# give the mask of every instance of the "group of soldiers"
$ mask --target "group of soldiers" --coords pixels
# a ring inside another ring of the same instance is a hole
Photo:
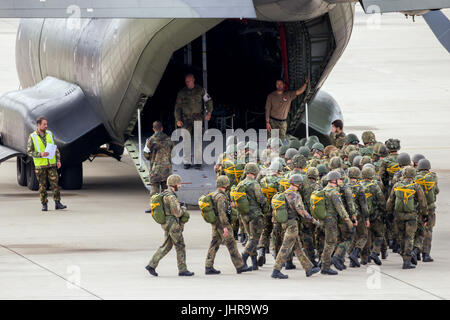
[[[346,261],[348,257],[349,267],[356,268],[371,263],[379,265],[388,257],[388,248],[403,257],[403,269],[414,269],[418,261],[433,262],[430,254],[433,228],[435,224],[436,196],[439,192],[436,173],[432,172],[430,163],[423,155],[417,154],[412,157],[406,153],[399,153],[401,142],[397,139],[388,139],[385,143],[377,142],[373,132],[367,131],[362,134],[363,145],[355,134],[345,134],[334,130],[329,139],[333,143],[325,147],[315,135],[301,140],[289,135],[284,142],[277,138],[270,138],[266,149],[260,151],[256,142],[239,142],[236,137],[228,137],[226,152],[219,156],[214,169],[217,176],[217,190],[210,194],[217,218],[212,225],[212,238],[205,264],[205,274],[220,274],[214,267],[214,258],[221,244],[225,244],[238,273],[257,270],[266,263],[266,255],[272,253],[275,260],[271,277],[282,279],[288,278],[281,271],[283,267],[287,270],[296,268],[292,258],[296,256],[308,277],[317,272],[334,276],[347,268]],[[187,271],[184,260],[185,250],[182,237],[183,223],[172,219],[163,226],[167,239],[146,268],[153,276],[159,260],[175,245],[180,275],[194,275]],[[181,184],[181,177],[172,174],[168,179],[168,189],[173,191],[167,202],[168,214],[178,218],[185,208],[180,207],[175,194]],[[281,193],[283,196],[288,218],[280,223],[276,218],[276,199]],[[243,210],[239,199],[244,194],[248,201],[248,209]],[[322,216],[317,214],[317,207],[322,205],[325,210]],[[239,240],[245,247],[240,254],[237,246]],[[251,267],[246,263],[250,257]]]

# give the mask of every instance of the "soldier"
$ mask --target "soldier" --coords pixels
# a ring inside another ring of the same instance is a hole
[[[341,120],[336,120],[332,122],[332,127],[330,135],[330,143],[340,149],[344,146],[345,142],[345,134],[343,131],[343,121]]]
[[[155,269],[158,265],[160,260],[166,256],[174,245],[176,251],[179,276],[192,276],[195,274],[187,270],[186,261],[186,256],[184,239],[182,234],[184,227],[180,220],[180,218],[184,215],[186,208],[181,206],[176,193],[181,187],[182,178],[178,175],[170,175],[167,180],[168,189],[166,189],[163,193],[164,210],[166,215],[166,223],[161,226],[165,233],[165,240],[163,244],[155,253],[146,268],[149,273],[154,276],[158,276]]]
[[[364,148],[361,149],[361,153],[364,155],[368,155],[368,156],[372,157],[374,150],[374,146],[376,142],[376,138],[374,133],[371,131],[366,131],[362,133],[362,139],[364,144]]]
[[[51,159],[47,158],[51,155],[45,151],[48,145],[54,145],[56,146],[53,134],[50,130],[46,130],[48,126],[46,117],[39,117],[36,121],[38,129],[29,135],[27,146],[27,152],[28,156],[33,158],[35,168],[35,172],[39,185],[40,200],[42,205],[42,212],[48,212],[47,185],[47,178],[53,191],[53,196],[55,203],[55,210],[60,210],[68,208],[60,202],[61,198],[58,183],[58,178],[59,178],[57,170],[61,168],[60,153],[57,147],[55,153]]]
[[[169,136],[164,133],[162,123],[156,120],[153,124],[153,128],[154,134],[147,140],[145,149],[144,150],[144,157],[150,161],[150,170],[149,174],[151,189],[150,197],[167,189],[166,180],[172,173],[171,153],[174,145]]]
[[[326,162],[322,160],[322,157],[324,153],[324,148],[323,144],[319,143],[314,143],[314,144],[312,147],[312,151],[313,157],[310,162],[309,165],[311,167],[316,167],[320,164],[324,164]]]
[[[420,218],[427,222],[426,217],[428,213],[427,202],[424,191],[420,185],[414,183],[414,179],[416,175],[416,170],[411,166],[409,166],[404,169],[404,174],[401,180],[394,185],[391,191],[387,204],[387,212],[394,212],[394,216],[400,237],[401,241],[401,246],[400,250],[403,260],[403,269],[411,269],[416,267],[412,262],[412,259],[416,259],[415,254],[413,251],[414,239],[417,228],[417,220],[419,216],[416,208],[419,207],[421,214]]]
[[[324,187],[326,186],[328,182],[326,179],[326,177],[329,171],[327,167],[323,164],[319,164],[317,167],[317,169],[319,173],[319,180],[322,187]]]
[[[204,103],[206,107],[206,113],[204,117],[206,121],[210,120],[213,109],[213,101],[204,88],[195,84],[195,79],[193,74],[188,74],[185,78],[186,87],[179,92],[176,100],[175,111],[175,118],[177,127],[186,129],[190,134],[191,139],[194,131],[194,122],[196,121],[203,122],[202,112]],[[191,140],[184,129],[183,132],[183,160],[185,169],[189,169],[192,163],[190,151],[191,145]],[[196,169],[201,169],[202,149],[202,142],[193,145],[197,146],[194,159]]]
[[[421,185],[425,193],[427,199],[428,211],[428,217],[424,223],[424,230],[425,228],[422,250],[423,262],[433,262],[434,260],[430,255],[432,239],[432,232],[435,225],[436,219],[435,211],[436,207],[435,200],[436,202],[436,195],[439,193],[438,180],[436,173],[429,171],[431,170],[431,166],[430,162],[426,159],[421,159],[418,163],[418,170],[417,174],[415,178],[415,183]]]
[[[399,139],[391,139],[386,140],[385,145],[389,153],[389,155],[381,160],[381,163],[379,167],[379,174],[382,180],[383,184],[386,188],[386,195],[389,195],[391,190],[392,186],[391,182],[394,175],[400,169],[398,165],[398,152],[401,148]]]
[[[303,182],[302,176],[295,174],[289,178],[290,185],[289,189],[285,192],[286,205],[288,214],[288,221],[281,224],[284,235],[283,242],[279,252],[277,255],[272,274],[272,278],[285,279],[289,277],[281,273],[280,271],[283,265],[289,258],[293,251],[300,262],[308,277],[320,271],[320,268],[314,266],[305,254],[299,238],[298,221],[299,216],[310,221],[312,223],[319,224],[316,220],[311,217],[304,207],[302,199],[299,193],[297,192]]]
[[[297,149],[291,148],[290,148],[286,151],[285,155],[285,159],[287,164],[287,167],[291,170],[293,170],[292,159],[298,152]]]
[[[357,136],[355,134],[351,133],[347,135],[346,134],[345,141],[346,141],[345,146],[354,146],[358,152],[361,148],[365,147],[359,144],[359,140]]]
[[[326,200],[324,199],[325,202],[327,215],[323,222],[323,226],[325,234],[325,243],[321,259],[322,263],[322,269],[320,273],[330,275],[338,275],[337,271],[331,269],[331,257],[337,245],[338,230],[337,219],[339,215],[347,224],[349,229],[353,228],[353,224],[348,215],[344,207],[338,190],[338,186],[341,182],[341,177],[339,173],[335,171],[332,171],[327,174],[328,185],[324,188]]]
[[[426,158],[425,157],[425,156],[421,154],[416,154],[412,156],[412,161],[414,168],[416,168],[417,169],[419,161]]]
[[[217,190],[211,195],[217,216],[216,223],[212,225],[212,238],[207,255],[205,266],[205,274],[208,275],[220,274],[220,271],[213,267],[216,254],[219,249],[222,242],[223,241],[229,252],[232,261],[236,269],[238,274],[252,270],[252,267],[246,267],[238,250],[232,231],[233,231],[228,216],[228,212],[231,211],[231,204],[226,191],[230,184],[230,182],[227,176],[219,176],[217,179]]]
[[[298,153],[299,154],[303,155],[307,161],[310,160],[311,156],[310,150],[307,146],[303,146],[299,148]]]
[[[306,89],[310,78],[307,78],[303,86],[299,89],[295,91],[285,91],[285,85],[284,81],[280,79],[276,81],[276,88],[277,90],[268,95],[266,103],[265,110],[266,127],[269,134],[271,134],[272,129],[279,129],[279,138],[283,141],[285,140],[287,127],[287,119],[290,109],[292,101],[298,96],[302,94]]]
[[[255,179],[258,174],[259,169],[256,163],[247,163],[244,169],[244,173],[246,177],[242,182],[245,187],[250,207],[250,211],[248,215],[242,218],[244,224],[249,233],[249,239],[245,247],[242,257],[245,264],[249,256],[251,257],[253,270],[258,270],[256,250],[263,228],[263,216],[269,214],[270,210],[267,200],[258,183]]]

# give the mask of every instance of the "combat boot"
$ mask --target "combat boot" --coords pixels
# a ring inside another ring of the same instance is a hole
[[[364,257],[362,257],[360,263],[362,265],[366,265],[368,262],[368,258]]]
[[[183,272],[179,272],[179,276],[193,276],[194,274],[194,272],[191,272],[187,270]]]
[[[48,207],[47,203],[43,204],[42,205],[42,210],[43,212],[47,212],[48,211]]]
[[[416,266],[412,264],[411,261],[407,260],[408,261],[404,261],[403,264],[402,269],[414,269],[415,267]]]
[[[332,257],[331,262],[335,267],[337,269],[340,271],[344,270],[344,267],[343,267],[341,262],[339,258],[335,257]]]
[[[288,270],[296,269],[296,267],[293,263],[291,259],[289,262],[288,260],[285,264],[285,269]]]
[[[319,267],[314,267],[312,268],[308,271],[306,271],[306,277],[309,277],[316,273],[317,273],[321,270],[320,269]]]
[[[258,270],[258,266],[257,257],[255,254],[255,256],[251,256],[252,264],[252,270]]]
[[[273,278],[280,279],[287,279],[288,277],[289,276],[282,273],[278,270],[273,270],[271,277]]]
[[[413,265],[417,265],[417,257],[415,252],[414,249],[411,253],[411,262]]]
[[[381,251],[381,255],[383,260],[384,260],[388,257],[388,253],[387,250],[383,250],[385,251]]]
[[[360,253],[360,249],[356,247],[355,247],[352,252],[349,256],[350,262],[351,260],[350,267],[352,267],[352,262],[354,266],[355,267],[360,267],[360,265],[358,257]]]
[[[423,262],[433,262],[434,260],[429,254],[425,253],[422,254],[423,258]]]
[[[394,245],[394,241],[392,240],[388,240],[388,245],[389,249],[393,249]]]
[[[239,274],[243,272],[248,272],[252,271],[252,267],[249,267],[245,265],[244,265],[240,268],[236,269],[238,275]]]
[[[370,260],[373,260],[375,264],[379,265],[383,264],[382,263],[378,256],[375,252],[372,252],[369,257],[372,259]]]
[[[322,269],[321,271],[321,274],[330,275],[337,275],[338,273],[338,272],[330,268],[326,269]]]
[[[184,164],[184,169],[186,169],[186,170],[191,168],[191,164]]]
[[[148,264],[145,268],[150,274],[156,277],[157,275],[158,277],[158,274],[152,266],[151,268]]]
[[[393,249],[393,253],[399,253],[400,249],[400,245],[395,241],[394,240]]]
[[[244,252],[244,253],[241,254],[242,258],[242,259],[244,263],[245,268],[249,267],[247,265],[247,260],[249,256],[248,254]]]
[[[67,208],[68,207],[64,205],[59,201],[55,201],[55,210],[62,210]]]
[[[146,214],[151,213],[151,209],[147,209],[149,210],[145,210],[145,212]]]
[[[266,250],[265,248],[261,248],[259,249],[258,250],[258,266],[261,267],[266,263],[266,261],[265,254]]]
[[[213,268],[205,268],[205,274],[208,275],[216,275],[221,273],[221,271],[217,270],[216,269],[212,267]]]

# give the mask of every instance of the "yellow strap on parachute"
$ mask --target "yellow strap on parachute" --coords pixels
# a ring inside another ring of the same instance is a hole
[[[311,195],[312,203],[312,207],[314,211],[317,203],[318,204],[320,201],[324,200],[324,197],[319,197],[313,194]]]
[[[287,189],[291,186],[290,185],[289,181],[285,180],[280,180],[279,184],[280,182],[280,186],[281,185],[286,189]]]
[[[411,196],[415,194],[416,192],[415,190],[407,188],[409,187],[414,185],[415,184],[411,184],[404,187],[405,188],[397,187],[399,188],[394,188],[395,191],[398,191],[403,192],[404,196],[404,203],[406,204]]]
[[[244,170],[237,170],[235,166],[236,165],[234,165],[229,168],[225,168],[224,171],[224,172],[229,174],[234,175],[235,179],[238,184],[239,180],[239,179],[242,175]]]
[[[432,173],[430,172],[431,173],[427,173],[425,176],[414,181],[416,183],[423,186],[425,190],[425,192],[427,195],[429,191],[434,187],[435,183],[436,182],[430,181],[426,181],[426,177]]]
[[[284,203],[285,205],[285,201],[274,199],[272,199],[272,205],[275,218],[277,214],[277,209],[279,209]]]
[[[373,196],[373,194],[371,193],[365,193],[365,195],[366,199],[367,199]]]
[[[394,165],[386,169],[386,171],[387,171],[392,174],[394,174],[398,171],[401,170],[400,166],[397,164]]]

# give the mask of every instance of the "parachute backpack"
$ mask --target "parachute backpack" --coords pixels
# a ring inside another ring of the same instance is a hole
[[[414,184],[414,183],[407,185],[400,182],[399,181],[396,188],[394,188],[396,198],[395,201],[395,206],[394,208],[396,212],[402,212],[409,213],[414,212],[415,207],[414,202],[414,198],[412,197],[416,192],[415,190],[411,188]]]
[[[244,165],[246,164],[236,164],[232,161],[228,160],[224,161],[223,170],[224,171],[226,176],[229,178],[231,185],[235,185],[238,184],[241,177],[244,171]]]
[[[436,201],[435,192],[434,188],[436,183],[435,177],[432,174],[432,172],[430,172],[425,175],[415,180],[414,182],[422,187],[424,191],[427,201],[428,205],[432,204]]]
[[[262,192],[264,193],[267,199],[269,204],[270,204],[273,197],[278,191],[277,187],[279,187],[276,180],[278,179],[272,176],[267,176],[262,179],[260,183]]]
[[[283,178],[279,181],[279,183],[280,187],[282,192],[287,191],[285,190],[289,189],[290,186],[289,179],[285,177]]]
[[[286,200],[285,193],[288,192],[296,192],[294,191],[286,190],[288,191],[278,193],[274,195],[271,201],[273,212],[273,216],[275,221],[279,223],[284,223],[288,220],[288,216]]]
[[[373,194],[370,192],[371,187],[375,185],[375,183],[373,180],[369,182],[361,181],[360,184],[363,188],[365,195],[366,200],[369,213],[370,212],[372,212],[374,208],[373,198]]]
[[[150,200],[151,213],[154,220],[159,224],[165,224],[166,222],[166,216],[165,212],[163,199],[164,197],[163,193],[159,193],[154,195],[153,195]]]
[[[326,197],[324,189],[320,189],[322,190],[317,190],[312,192],[310,199],[311,213],[314,218],[318,220],[323,220],[326,218],[327,214],[325,202],[325,197]]]
[[[388,173],[390,178],[393,178],[396,172],[400,171],[401,169],[399,165],[397,160],[391,159],[391,160],[386,170]]]
[[[242,181],[237,185],[232,187],[231,190],[230,195],[235,203],[239,213],[242,215],[247,215],[250,211],[250,206],[246,191],[246,184]]]
[[[198,203],[203,218],[206,222],[211,224],[215,224],[217,220],[213,202],[212,195],[214,193],[210,193],[206,195],[203,195],[199,198]]]

